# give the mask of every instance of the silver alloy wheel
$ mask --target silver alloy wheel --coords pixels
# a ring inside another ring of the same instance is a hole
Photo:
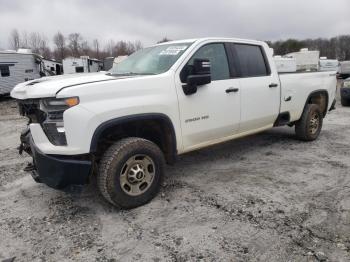
[[[311,134],[315,134],[318,130],[319,126],[319,120],[320,122],[319,115],[316,113],[318,112],[313,112],[310,118],[310,120],[309,129]]]
[[[121,187],[125,193],[131,196],[138,196],[144,193],[151,185],[153,181],[155,174],[155,165],[153,161],[148,155],[139,154],[131,157],[127,160],[122,169],[120,175],[120,183]]]

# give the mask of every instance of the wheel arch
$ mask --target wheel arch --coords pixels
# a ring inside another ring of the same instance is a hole
[[[111,119],[99,125],[95,130],[91,140],[90,149],[90,153],[96,154],[101,150],[99,144],[106,136],[115,135],[115,139],[121,139],[127,137],[134,136],[147,139],[158,145],[164,154],[167,163],[171,164],[175,162],[177,154],[177,145],[175,129],[171,120],[167,115],[160,113],[149,113],[145,114],[138,114],[125,116]]]
[[[329,95],[327,90],[325,89],[320,89],[318,90],[312,91],[308,96],[304,105],[303,111],[304,111],[307,104],[318,104],[321,108],[322,113],[324,118],[326,116],[329,103]],[[325,101],[323,101],[323,96],[325,97]]]

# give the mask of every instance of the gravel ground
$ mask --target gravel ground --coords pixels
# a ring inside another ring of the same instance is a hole
[[[2,99],[0,106],[0,260],[16,257],[15,261],[232,261],[350,261],[350,160],[349,156],[350,132],[350,108],[339,107],[326,117],[320,138],[316,142],[305,143],[294,139],[294,128],[283,127],[181,156],[178,162],[168,170],[161,192],[151,203],[131,211],[121,211],[106,203],[99,195],[94,184],[85,187],[75,188],[62,192],[34,182],[30,176],[22,170],[29,158],[17,155],[18,136],[26,121],[18,115],[14,100]]]

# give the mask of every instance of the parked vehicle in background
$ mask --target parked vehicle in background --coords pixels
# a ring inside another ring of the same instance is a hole
[[[64,74],[84,73],[97,72],[101,71],[103,68],[103,63],[99,60],[93,58],[89,58],[89,56],[81,56],[80,58],[70,57],[63,59],[62,63],[63,65],[63,70]]]
[[[341,100],[341,104],[344,106],[350,106],[350,78],[344,80],[340,89]]]
[[[297,70],[297,66],[296,59],[291,57],[274,56],[274,60],[276,65],[277,71],[279,73],[287,73],[296,72]]]
[[[303,48],[298,52],[289,53],[284,56],[285,57],[295,58],[296,60],[297,67],[297,71],[318,71],[319,65],[320,52],[316,50],[315,51],[311,51],[307,48]]]
[[[327,59],[327,57],[320,57],[319,64],[319,71],[334,71],[338,72],[340,64],[338,60],[336,59]]]
[[[29,118],[29,128],[22,133],[20,151],[25,151],[33,157],[33,164],[28,167],[34,179],[55,188],[61,188],[71,184],[87,184],[93,172],[97,173],[98,188],[107,201],[122,208],[132,208],[147,203],[157,194],[166,168],[165,163],[172,164],[179,155],[215,144],[245,136],[283,125],[295,126],[296,137],[304,141],[316,140],[321,131],[323,119],[335,104],[336,81],[335,72],[311,72],[278,74],[271,51],[267,44],[259,41],[225,38],[202,38],[162,43],[135,52],[107,73],[86,74],[46,79],[20,84],[10,94],[18,100],[20,112]]]
[[[39,78],[43,76],[52,75],[56,74],[56,71],[50,71],[51,67],[47,69],[45,67],[45,61],[40,55],[32,53],[32,51],[28,49],[20,49],[17,51],[12,50],[6,51],[0,51],[0,95],[5,95],[9,94],[14,87],[18,84],[26,81],[33,80]]]
[[[342,61],[341,60],[339,69],[338,74],[338,78],[342,79],[346,79],[350,77],[350,61]]]

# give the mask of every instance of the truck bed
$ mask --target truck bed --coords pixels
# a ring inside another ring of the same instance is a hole
[[[335,97],[336,87],[336,72],[330,71],[328,72],[305,72],[287,73],[283,73],[279,74],[281,85],[281,105],[280,112],[290,112],[290,122],[298,120],[301,116],[306,100],[313,91],[323,90],[328,91],[329,96],[328,101],[327,109],[328,111]]]

